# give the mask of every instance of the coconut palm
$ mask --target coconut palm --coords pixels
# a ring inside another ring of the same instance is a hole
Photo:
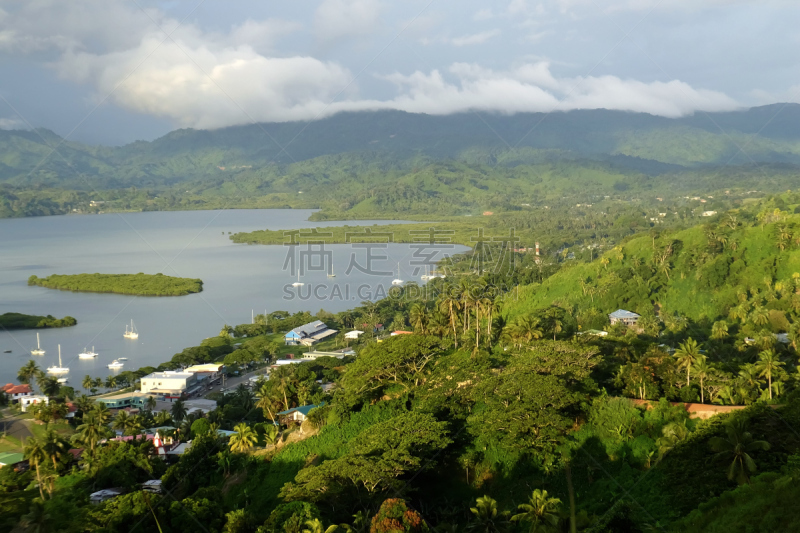
[[[769,311],[765,308],[761,306],[756,306],[751,312],[749,317],[752,323],[758,326],[762,326],[766,325],[769,321]]]
[[[105,383],[105,388],[110,390],[113,389],[117,388],[118,382],[117,377],[112,375],[111,375],[106,378]]]
[[[17,378],[20,382],[25,384],[29,384],[35,379],[37,375],[41,374],[41,370],[38,366],[34,360],[29,360],[26,364],[22,366],[18,372]]]
[[[21,525],[23,526],[25,533],[46,533],[50,531],[53,524],[52,517],[46,510],[42,499],[34,498],[31,502],[28,513],[21,517]]]
[[[440,299],[438,307],[445,316],[453,335],[455,348],[457,348],[458,344],[456,329],[458,321],[458,313],[461,303],[459,298],[456,294],[452,294],[454,290],[450,290],[445,293],[444,297]]]
[[[422,334],[427,334],[427,328],[429,317],[428,311],[422,303],[415,303],[411,308],[409,314],[410,323],[415,332]]]
[[[687,386],[690,386],[690,375],[692,367],[699,361],[702,356],[698,343],[690,337],[684,342],[679,344],[679,348],[675,350],[673,356],[677,361],[679,368],[686,368],[687,376]]]
[[[29,437],[26,442],[24,448],[24,456],[35,469],[41,499],[44,500],[43,487],[40,468],[41,464],[45,462],[48,458],[47,452],[42,442],[33,437]]]
[[[255,407],[262,408],[265,419],[270,420],[274,420],[275,418],[273,411],[274,404],[280,402],[273,388],[266,382],[262,382],[259,387],[257,393],[258,400]]]
[[[80,395],[74,402],[77,410],[81,412],[82,416],[89,412],[94,406],[94,401],[86,395]]]
[[[115,417],[112,423],[112,428],[121,431],[124,435],[131,426],[132,418],[127,411],[120,410]]]
[[[154,422],[156,426],[163,426],[171,423],[172,419],[170,414],[167,410],[163,409],[157,413],[154,418]]]
[[[757,470],[756,464],[750,454],[756,451],[764,451],[769,450],[770,446],[768,442],[761,440],[754,440],[750,432],[746,431],[742,421],[726,424],[726,437],[714,437],[709,440],[710,448],[719,456],[726,457],[732,460],[727,477],[730,481],[735,479],[739,484],[749,483],[749,475]]]
[[[714,322],[712,326],[711,338],[719,341],[724,339],[728,337],[728,325],[726,321],[722,320]]]
[[[766,377],[768,382],[769,398],[772,399],[772,390],[773,392],[772,381],[773,377],[780,372],[785,363],[780,360],[774,350],[768,349],[759,353],[759,360],[755,364],[755,368],[759,373],[759,377]]]
[[[257,433],[245,423],[241,423],[234,427],[235,434],[231,435],[229,444],[231,451],[237,453],[244,453],[254,446],[257,441]]]
[[[531,523],[530,533],[534,533],[539,530],[540,524],[554,526],[559,522],[558,509],[562,501],[557,498],[550,498],[546,490],[535,489],[531,495],[527,503],[518,505],[517,509],[519,512],[511,517],[511,521],[522,521]]]
[[[302,533],[332,533],[338,531],[339,526],[335,525],[332,525],[327,528],[325,528],[322,522],[318,519],[313,519],[305,522],[305,527],[302,531]]]
[[[278,427],[274,425],[270,425],[266,431],[264,436],[266,442],[272,445],[276,445],[280,437],[280,432]]]
[[[187,410],[184,401],[181,399],[176,400],[171,407],[171,416],[174,421],[179,422],[185,418],[187,414]]]
[[[58,468],[58,462],[64,455],[68,453],[69,445],[65,439],[59,435],[56,431],[49,429],[45,434],[41,442],[42,447],[47,455],[52,461],[54,470]]]
[[[82,387],[87,390],[91,390],[93,387],[94,382],[93,378],[89,375],[87,374],[83,379],[81,383]]]
[[[701,403],[704,403],[704,383],[706,378],[708,378],[712,371],[712,367],[707,363],[707,358],[701,355],[694,364],[693,367],[696,379],[698,379],[700,383]]]
[[[93,410],[83,415],[82,424],[77,427],[77,439],[86,446],[89,446],[92,455],[93,455],[97,444],[101,439],[105,437],[108,432],[107,426],[102,419],[102,415],[97,410]]]
[[[662,436],[656,442],[659,454],[658,461],[659,461],[677,444],[689,436],[689,430],[686,428],[685,421],[681,422],[682,423],[674,422],[665,425],[662,429]]]
[[[477,498],[475,507],[470,508],[470,512],[474,515],[473,522],[469,524],[468,530],[486,533],[496,533],[502,530],[507,523],[506,514],[498,511],[497,502],[486,494],[485,496]]]
[[[148,396],[147,400],[145,402],[145,407],[147,410],[152,412],[156,407],[157,403],[155,397],[151,395],[152,396]]]

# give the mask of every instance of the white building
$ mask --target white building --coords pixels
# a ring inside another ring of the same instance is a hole
[[[354,340],[354,339],[358,339],[360,335],[361,335],[365,332],[358,330],[355,330],[345,333],[345,339]]]
[[[33,392],[29,384],[16,385],[9,383],[4,386],[0,388],[0,392],[1,391],[8,395],[9,399],[13,402],[19,401],[23,398],[33,396]]]
[[[182,392],[194,385],[197,381],[197,377],[194,373],[182,371],[166,371],[162,372],[155,372],[141,378],[141,393],[153,393],[158,394]]]
[[[18,400],[21,412],[27,412],[29,408],[33,405],[40,404],[46,405],[49,403],[49,399],[47,396],[33,395],[28,396],[23,396]]]

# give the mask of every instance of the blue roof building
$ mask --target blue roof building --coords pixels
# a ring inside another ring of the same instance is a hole
[[[330,329],[321,321],[316,321],[297,327],[285,334],[285,345],[305,345],[309,346],[314,344],[337,333],[337,330]]]

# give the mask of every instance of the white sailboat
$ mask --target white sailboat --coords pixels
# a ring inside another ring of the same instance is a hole
[[[84,352],[81,353],[77,356],[81,359],[89,359],[97,357],[98,353],[94,352],[94,346],[93,346],[91,351],[89,350],[84,349]]]
[[[52,374],[64,374],[69,372],[69,368],[62,366],[61,356],[60,343],[58,346],[59,358],[59,362],[58,366],[54,366],[47,368],[47,373]]]
[[[60,384],[64,384],[69,382],[67,381],[69,381],[67,377],[60,377],[62,378],[58,378],[57,381]]]
[[[123,367],[125,363],[119,362],[121,361],[115,359],[115,360],[108,364],[107,367],[110,369],[118,369]]]
[[[299,287],[304,286],[304,282],[300,282],[300,273],[298,268],[297,279],[297,281],[291,285],[294,287]]]
[[[133,340],[138,339],[139,334],[138,333],[135,328],[133,320],[131,318],[131,323],[130,330],[126,324],[126,330],[123,336],[124,338]]]
[[[398,278],[397,278],[392,281],[392,285],[397,286],[402,285],[404,282],[405,281],[399,278],[400,274],[400,264],[398,261]]]
[[[37,331],[37,349],[31,351],[32,356],[33,355],[45,355],[45,350],[41,349],[40,342],[39,334]]]

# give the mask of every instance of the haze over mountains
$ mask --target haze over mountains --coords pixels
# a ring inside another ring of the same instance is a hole
[[[651,175],[688,168],[759,163],[778,163],[800,165],[800,104],[776,104],[734,112],[704,113],[673,119],[639,113],[599,110],[503,115],[471,113],[437,116],[391,111],[343,113],[318,121],[256,124],[213,130],[179,129],[151,142],[142,141],[119,147],[91,146],[64,140],[48,130],[26,131],[0,131],[0,182],[18,186],[41,185],[82,188],[81,180],[91,179],[93,188],[170,183],[277,164],[284,165],[334,154],[357,153],[393,159],[401,166],[404,160],[456,160],[472,164],[513,165],[557,160],[598,159]]]

